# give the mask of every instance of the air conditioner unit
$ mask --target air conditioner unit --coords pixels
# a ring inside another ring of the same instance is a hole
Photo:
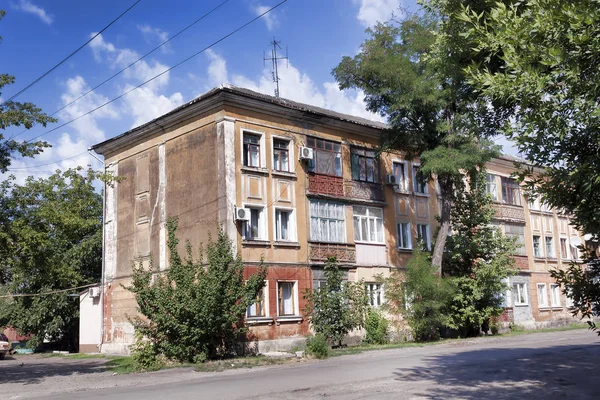
[[[387,174],[386,177],[385,181],[387,185],[396,185],[398,184],[398,180],[395,174]]]
[[[235,219],[239,221],[249,221],[250,219],[250,209],[246,208],[236,208],[235,211]]]
[[[314,158],[314,151],[312,148],[306,147],[300,147],[299,152],[299,159],[302,160],[313,160]]]
[[[100,288],[98,287],[92,287],[88,289],[88,293],[89,297],[94,298],[96,298],[100,296]]]

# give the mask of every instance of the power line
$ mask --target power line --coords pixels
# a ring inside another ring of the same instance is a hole
[[[84,117],[108,105],[143,86],[197,56],[235,34],[262,17],[287,2],[289,0],[283,0],[276,5],[227,34],[206,47],[160,73],[151,78],[116,97],[89,111],[58,126],[35,137],[25,142],[29,143],[42,137]]]
[[[30,88],[57,68],[78,52],[82,49],[99,35],[107,29],[128,12],[142,0],[138,0],[116,18],[82,45],[53,67],[35,80],[24,88],[12,96],[1,104],[4,104],[11,101]]]
[[[84,151],[84,152],[56,161],[43,164],[34,165],[21,167],[8,168],[7,171],[24,170],[37,168],[44,167],[50,165],[57,164],[63,161],[69,160],[80,156],[84,154],[87,154],[87,151]]]
[[[58,290],[47,292],[38,293],[20,294],[16,294],[0,295],[0,298],[4,298],[25,297],[33,297],[47,295],[56,294],[74,290],[86,288],[96,286],[98,286],[98,282],[93,284],[84,285],[80,286],[66,289]]]
[[[225,0],[196,20],[181,30],[146,53],[135,61],[125,67],[100,83],[65,105],[53,112],[50,116],[53,116],[81,99],[102,86],[147,57],[186,31],[223,6],[231,0]],[[10,137],[10,139],[16,138],[29,130],[25,129],[20,132]]]

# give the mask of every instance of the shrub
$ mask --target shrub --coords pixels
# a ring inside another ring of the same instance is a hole
[[[387,319],[378,311],[371,308],[367,314],[365,325],[366,333],[365,342],[369,344],[385,344],[389,343],[389,338],[388,333],[389,323]]]
[[[329,357],[329,346],[325,337],[323,334],[319,333],[313,337],[307,338],[306,345],[306,353],[319,359],[323,359]]]
[[[308,301],[304,311],[316,332],[323,335],[325,339],[339,346],[348,332],[354,329],[363,327],[369,301],[363,283],[343,282],[343,275],[339,268],[335,257],[329,257],[325,265],[326,284],[317,289],[312,290],[308,289],[303,296]]]
[[[245,280],[243,275],[244,267],[241,258],[233,253],[231,241],[220,227],[215,242],[210,237],[206,248],[201,246],[199,258],[194,259],[189,241],[186,246],[187,254],[184,260],[178,254],[176,233],[177,219],[171,218],[168,222],[168,245],[170,256],[169,269],[165,272],[155,271],[151,258],[149,268],[141,264],[134,265],[132,284],[127,288],[135,294],[140,314],[146,318],[139,317],[132,320],[136,330],[143,337],[148,339],[154,353],[163,355],[167,358],[182,362],[200,362],[207,359],[226,357],[237,354],[238,344],[247,330],[243,323],[247,307],[255,302],[260,291],[264,286],[266,270],[261,264],[257,273]],[[145,356],[147,348],[143,347],[140,357]]]
[[[140,332],[135,332],[135,343],[131,346],[132,358],[134,362],[134,366],[137,371],[154,371],[159,369],[162,367],[162,363],[157,354],[155,348],[151,342],[143,338]]]

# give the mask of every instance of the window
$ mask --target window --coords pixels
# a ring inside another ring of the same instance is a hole
[[[550,205],[546,202],[542,202],[541,205],[541,210],[544,212],[552,212],[552,209]]]
[[[295,315],[296,306],[295,295],[295,282],[278,282],[278,316],[288,316]]]
[[[519,255],[526,255],[525,242],[525,228],[523,225],[509,224],[505,224],[505,236],[516,239],[516,246],[514,254]]]
[[[402,249],[412,249],[411,236],[411,223],[406,223],[401,222],[397,224],[398,247]]]
[[[396,181],[400,190],[406,191],[408,190],[407,183],[406,167],[406,163],[400,162],[393,162],[393,173],[396,177]]]
[[[578,260],[579,258],[579,254],[577,246],[570,246],[572,258],[574,260]]]
[[[325,140],[312,137],[307,137],[307,147],[314,148],[315,158],[309,162],[308,167],[309,171],[327,175],[342,176],[341,144]]]
[[[548,300],[546,284],[539,284],[537,285],[537,289],[538,303],[539,307],[547,307],[548,305]]]
[[[383,221],[383,210],[379,208],[375,208],[360,206],[353,206],[354,218],[354,237],[355,241],[382,243],[384,242]]]
[[[571,308],[575,307],[574,306],[574,302],[572,296],[569,294],[567,294],[566,297],[566,307]]]
[[[261,139],[260,135],[245,133],[243,135],[243,162],[244,166],[255,167],[261,167],[260,158],[261,160],[260,146]]]
[[[375,151],[366,149],[352,148],[351,151],[351,162],[352,178],[353,180],[380,183],[379,172],[379,163],[375,156]]]
[[[498,201],[497,188],[496,179],[496,175],[490,174],[486,174],[486,193],[490,195],[494,201]]]
[[[530,210],[540,211],[540,204],[539,197],[534,195],[532,197],[528,199],[528,202]]]
[[[275,239],[278,241],[291,241],[295,240],[293,218],[293,212],[290,210],[275,209]]]
[[[266,303],[265,299],[266,287],[263,287],[256,298],[256,302],[247,308],[246,316],[250,318],[255,317],[264,317],[267,315],[265,309]]]
[[[310,200],[310,236],[313,241],[335,242],[342,243],[346,243],[345,226],[345,206],[341,203],[319,200]]]
[[[427,186],[427,181],[425,177],[420,173],[420,169],[419,166],[413,166],[413,180],[414,192],[424,194],[428,193]]]
[[[513,303],[515,306],[524,305],[528,305],[527,286],[525,283],[514,283],[512,292],[514,297],[513,299]]]
[[[289,148],[290,142],[286,140],[278,139],[273,139],[273,169],[279,171],[290,172]]]
[[[551,301],[552,307],[561,307],[560,290],[560,286],[557,284],[552,284],[550,285],[550,289]]]
[[[533,245],[534,257],[543,257],[541,251],[541,240],[540,236],[533,235]]]
[[[422,224],[418,224],[417,227],[417,240],[423,242],[427,250],[430,250],[429,226],[429,225]]]
[[[567,239],[565,238],[560,238],[560,244],[561,258],[566,259],[568,259],[568,252]]]
[[[511,178],[501,177],[502,191],[502,199],[505,204],[516,205],[521,206],[520,190],[518,182]]]
[[[553,241],[553,237],[545,237],[545,242],[546,256],[549,258],[554,258]]]
[[[365,285],[371,306],[377,308],[381,306],[384,302],[383,291],[382,284],[376,283],[368,283]]]
[[[250,211],[250,220],[245,222],[243,225],[243,229],[242,233],[244,240],[262,240],[266,239],[266,236],[264,226],[264,209],[256,207],[247,207]]]

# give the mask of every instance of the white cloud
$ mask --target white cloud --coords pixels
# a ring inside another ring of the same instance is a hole
[[[277,17],[274,13],[274,11],[271,11],[260,18],[265,22],[268,31],[272,31],[276,27],[279,25],[279,21]],[[262,15],[264,13],[268,11],[272,7],[261,5],[259,5],[252,8],[252,10],[256,16]]]
[[[340,91],[336,82],[327,82],[322,85],[316,85],[309,76],[299,70],[290,63],[288,68],[280,68],[280,97],[316,106],[377,121],[385,121],[382,117],[367,111],[363,100],[364,94],[359,91]],[[270,69],[265,69],[257,79],[252,79],[242,75],[232,75],[229,80],[225,59],[216,53],[206,54],[210,61],[207,70],[211,86],[215,86],[216,82],[221,83],[228,80],[234,85],[270,95],[274,95],[275,84],[272,80]],[[214,75],[218,75],[218,80],[214,79]]]
[[[396,16],[401,13],[400,8],[402,4],[402,0],[352,0],[360,6],[358,11],[357,18],[363,26],[367,28],[373,26],[378,22],[387,22],[392,16]]]
[[[43,22],[49,25],[53,23],[54,18],[50,15],[42,8],[34,4],[28,0],[19,0],[17,4],[13,3],[12,6],[14,9],[22,11],[28,13],[33,14],[40,18]]]
[[[159,28],[154,28],[147,24],[142,25],[137,25],[138,30],[142,33],[147,42],[156,44],[160,44],[166,41],[169,37],[168,32],[164,31]],[[160,49],[163,54],[172,52],[169,42],[168,44],[163,45]]]
[[[133,127],[140,125],[169,111],[183,103],[183,95],[178,92],[168,95],[163,94],[169,84],[170,72],[166,72],[157,78],[123,97],[123,102],[133,118]],[[98,62],[104,62],[109,64],[110,68],[126,68],[140,57],[138,53],[131,49],[125,48],[118,48],[111,43],[105,41],[103,37],[100,35],[90,43],[94,56]],[[133,81],[128,83],[122,88],[122,92],[126,92],[167,70],[167,66],[155,60],[150,62],[143,60],[136,63],[124,72],[124,77]]]

